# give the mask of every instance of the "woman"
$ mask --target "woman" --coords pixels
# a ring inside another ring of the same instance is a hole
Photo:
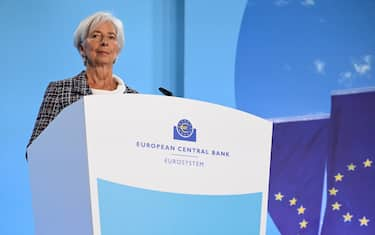
[[[64,108],[78,100],[84,95],[138,93],[125,85],[121,78],[113,74],[113,66],[124,44],[124,35],[122,22],[118,19],[109,13],[103,12],[98,12],[81,21],[74,34],[74,45],[77,49],[82,57],[86,69],[72,78],[50,83],[46,90],[28,146],[31,144],[48,125]]]

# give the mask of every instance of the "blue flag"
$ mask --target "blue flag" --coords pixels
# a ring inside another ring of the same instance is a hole
[[[329,118],[320,118],[322,119],[294,121],[278,123],[274,123],[273,138],[271,158],[270,187],[269,185],[269,211],[271,216],[282,235],[296,234],[307,234],[314,235],[318,234],[321,209],[325,163],[328,156]]]
[[[332,96],[331,127],[331,155],[328,161],[327,170],[328,187],[327,188],[327,203],[322,231],[321,235],[328,235],[337,234],[344,235],[349,234],[362,235],[375,235],[375,90],[358,93],[339,94]]]

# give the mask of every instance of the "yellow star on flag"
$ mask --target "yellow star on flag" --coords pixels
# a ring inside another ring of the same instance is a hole
[[[365,159],[367,160],[363,162],[365,168],[373,166],[372,165],[372,161],[369,159]]]
[[[338,182],[338,181],[342,181],[342,180],[344,176],[345,175],[343,175],[340,173],[338,173],[338,174],[333,177],[335,177],[335,181]]]
[[[364,216],[360,219],[359,218],[360,226],[368,226],[368,224],[370,220],[368,219]]]
[[[344,219],[344,222],[351,222],[351,220],[353,216],[354,215],[351,215],[348,211],[346,214],[342,215]]]
[[[348,171],[355,171],[356,165],[355,166],[352,162],[351,164],[347,165]]]
[[[307,227],[308,222],[304,219],[302,219],[304,220],[299,223],[300,224],[300,228],[302,229]]]
[[[303,214],[304,214],[304,213],[306,209],[306,207],[305,209],[302,205],[296,210],[298,211],[298,215]]]
[[[336,201],[333,205],[332,203],[332,210],[340,210],[340,207],[343,206]]]
[[[285,195],[282,195],[279,191],[278,193],[273,196],[275,196],[275,200],[279,201],[283,201],[282,200],[284,196]]]
[[[330,189],[329,190],[329,194],[332,196],[336,196],[336,194],[337,194],[339,190],[334,187]]]
[[[297,199],[295,198],[291,198],[293,199],[289,200],[290,206],[292,206],[296,205]]]

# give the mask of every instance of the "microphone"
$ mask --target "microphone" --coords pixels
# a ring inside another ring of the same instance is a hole
[[[159,87],[159,91],[166,96],[173,96],[173,93],[170,91],[162,87]]]

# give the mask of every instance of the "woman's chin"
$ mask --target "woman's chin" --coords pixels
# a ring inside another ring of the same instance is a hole
[[[91,64],[90,62],[91,66],[96,67],[109,66],[113,66],[113,61],[109,60],[108,60],[102,59],[104,60],[96,60],[92,63]]]

